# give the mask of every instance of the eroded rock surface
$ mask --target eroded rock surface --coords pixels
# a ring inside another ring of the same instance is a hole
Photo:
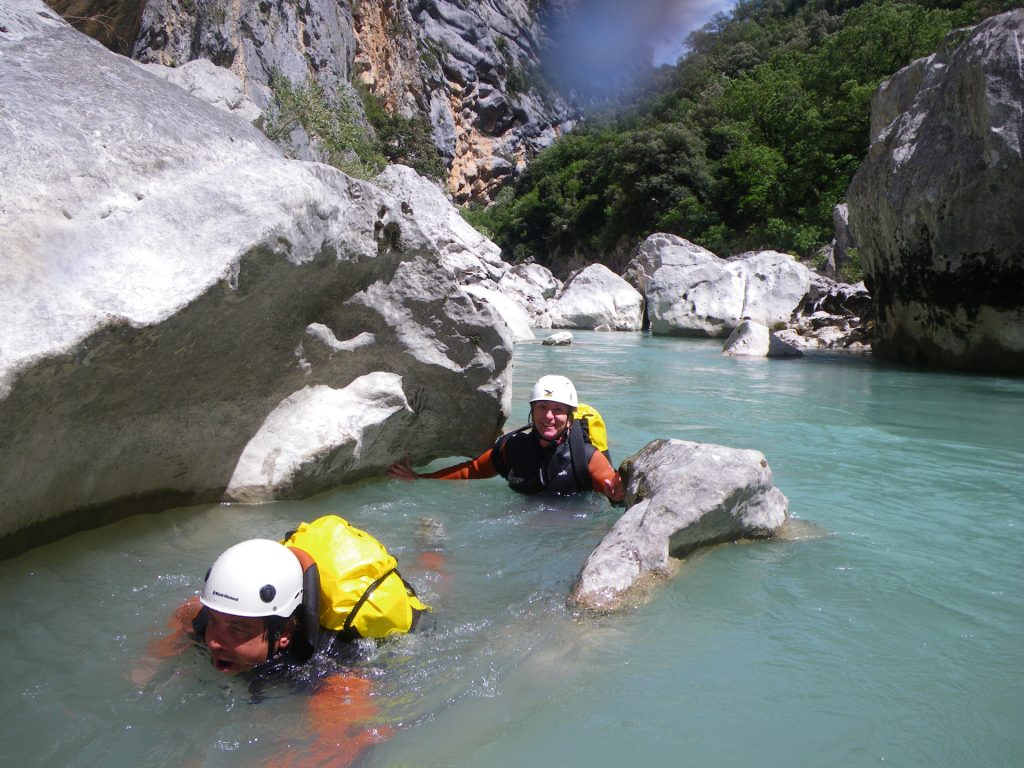
[[[474,454],[488,446],[509,412],[508,369],[513,345],[509,330],[491,304],[462,290],[463,271],[486,275],[494,271],[492,248],[444,225],[450,214],[401,196],[323,165],[293,161],[244,120],[211,106],[77,32],[34,0],[0,0],[0,178],[0,305],[5,309],[0,358],[0,546],[7,552],[109,519],[120,511],[154,511],[166,505],[223,499],[229,486],[243,499],[301,495],[381,471],[397,456],[408,454],[417,462],[439,455]],[[310,428],[296,430],[294,414]]]
[[[590,610],[609,611],[633,604],[644,597],[651,583],[673,575],[679,558],[701,546],[742,539],[770,537],[780,530],[788,518],[789,504],[783,493],[774,486],[769,465],[761,452],[672,439],[653,441],[624,462],[621,468],[627,485],[624,514],[589,556],[570,595],[570,603]]]
[[[266,113],[272,106],[271,76],[277,74],[297,87],[314,83],[332,98],[336,94],[361,112],[360,99],[350,83],[357,80],[398,115],[423,117],[431,126],[431,138],[448,165],[448,188],[459,202],[487,201],[541,149],[574,125],[579,113],[547,78],[542,59],[547,39],[541,9],[525,0],[473,3],[450,0],[362,0],[358,3],[311,0],[301,3],[227,3],[222,0],[138,0],[132,13],[119,12],[118,31],[119,48],[142,62],[178,67],[194,59],[207,59],[234,72],[242,81],[248,98]],[[100,19],[110,0],[51,0],[63,12]],[[297,157],[322,160],[316,140],[300,130],[281,139]],[[93,23],[84,27],[109,42]],[[546,14],[558,12],[556,3],[543,9]]]
[[[953,35],[942,50],[903,69],[877,90],[872,105],[872,143],[867,157],[848,190],[850,225],[857,242],[866,284],[873,298],[876,324],[874,351],[884,356],[937,367],[1024,375],[1024,157],[1024,9],[987,19],[968,33]]]
[[[616,330],[621,331],[637,331],[641,329],[643,318],[643,297],[635,288],[602,264],[592,264],[574,275],[568,280],[559,294],[549,305],[547,314],[552,328]]]
[[[808,291],[812,273],[790,256],[772,251],[759,252],[743,258],[724,260],[713,253],[678,236],[656,233],[643,242],[627,268],[627,277],[646,297],[649,326],[653,334],[725,337],[745,318],[769,327],[788,322]]]

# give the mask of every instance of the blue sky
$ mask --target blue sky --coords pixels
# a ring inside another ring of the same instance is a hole
[[[556,68],[565,82],[592,88],[603,83],[613,84],[627,78],[643,61],[657,65],[672,63],[684,52],[686,39],[690,32],[703,26],[718,12],[731,12],[736,0],[580,0],[558,26],[550,30],[554,44],[550,49],[549,63]]]
[[[655,33],[652,43],[654,54],[654,61],[656,65],[672,63],[684,52],[684,42],[690,32],[703,26],[717,13],[722,12],[729,13],[735,4],[735,0],[692,0],[688,2],[676,2],[668,3],[667,16],[664,20],[664,33]]]

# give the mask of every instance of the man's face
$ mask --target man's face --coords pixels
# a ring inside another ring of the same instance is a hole
[[[270,651],[263,618],[241,617],[208,609],[208,619],[204,636],[204,641],[211,653],[213,664],[217,670],[227,674],[234,674],[250,670],[268,659]],[[278,640],[278,647],[282,648],[289,642],[286,634]]]
[[[533,424],[540,439],[547,442],[556,440],[569,423],[570,408],[566,404],[543,400],[533,403],[531,407]]]

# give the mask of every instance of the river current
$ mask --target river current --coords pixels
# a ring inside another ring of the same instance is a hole
[[[1024,380],[929,372],[852,356],[813,354],[793,360],[723,358],[720,342],[658,338],[642,334],[577,332],[572,347],[518,344],[514,357],[512,426],[525,422],[528,388],[543,373],[564,373],[606,418],[615,463],[656,438],[679,438],[763,451],[804,535],[794,539],[725,545],[698,551],[643,606],[609,617],[574,617],[564,602],[583,561],[620,514],[600,498],[547,501],[515,495],[499,479],[471,482],[372,480],[297,502],[192,507],[136,517],[39,548],[0,564],[6,630],[0,643],[6,659],[0,698],[0,762],[5,765],[120,766],[250,766],[290,754],[300,766],[311,733],[306,695],[282,689],[255,701],[244,684],[217,675],[198,649],[149,665],[146,650],[180,600],[196,591],[213,557],[233,542],[255,536],[278,538],[300,521],[335,512],[380,538],[398,558],[403,574],[434,608],[424,631],[366,651],[365,671],[375,686],[373,726],[389,728],[392,736],[363,755],[360,765],[442,767],[682,765],[703,766],[1024,766]],[[440,543],[443,571],[426,567],[421,554]],[[442,537],[424,537],[424,517],[438,522]]]

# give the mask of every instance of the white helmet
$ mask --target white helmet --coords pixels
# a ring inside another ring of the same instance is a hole
[[[289,617],[301,603],[303,591],[303,571],[298,559],[287,547],[275,541],[264,539],[252,539],[237,544],[224,551],[216,560],[207,574],[200,598],[202,605],[220,612],[243,617],[266,617],[270,616]]]
[[[541,401],[550,401],[564,404],[574,409],[578,406],[578,399],[576,390],[573,384],[568,378],[558,375],[547,375],[540,378],[534,386],[530,396],[530,403]]]

